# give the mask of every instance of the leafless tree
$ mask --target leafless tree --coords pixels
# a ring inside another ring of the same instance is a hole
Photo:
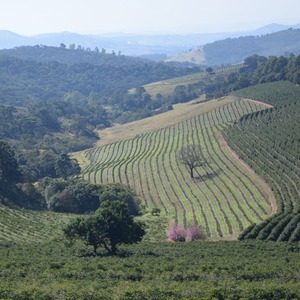
[[[194,145],[188,145],[188,146],[181,149],[179,154],[179,158],[180,160],[189,170],[191,178],[194,178],[194,170],[196,167],[200,167],[205,165],[207,164],[203,156],[200,146],[198,145],[192,144]]]

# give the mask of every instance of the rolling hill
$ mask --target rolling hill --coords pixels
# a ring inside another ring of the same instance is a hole
[[[205,44],[197,49],[193,49],[184,53],[167,60],[170,61],[175,61],[195,63],[207,66],[216,66],[238,64],[243,62],[246,57],[256,54],[268,57],[271,56],[279,56],[281,55],[286,56],[292,53],[296,55],[300,53],[300,29],[294,29],[290,28],[290,29],[272,33],[259,35],[250,35],[224,39]]]
[[[81,163],[83,179],[96,183],[120,182],[131,185],[142,199],[144,204],[147,208],[158,207],[169,217],[184,226],[199,224],[205,229],[207,236],[211,239],[230,239],[235,238],[247,227],[254,222],[262,221],[277,210],[271,190],[265,188],[262,180],[234,157],[220,136],[221,129],[229,123],[238,120],[241,116],[250,112],[263,109],[264,105],[251,101],[232,98],[226,98],[196,105],[190,103],[171,112],[157,116],[153,119],[149,119],[146,124],[142,121],[109,130],[102,141],[105,145],[90,149],[75,155]],[[195,144],[202,148],[205,159],[209,163],[206,169],[197,169],[197,179],[189,179],[188,170],[177,160],[178,150],[190,144]],[[154,130],[158,125],[162,128]]]

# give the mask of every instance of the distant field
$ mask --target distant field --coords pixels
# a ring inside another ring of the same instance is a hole
[[[210,239],[232,239],[237,237],[239,233],[252,223],[262,221],[277,210],[272,192],[265,189],[261,179],[233,155],[220,136],[220,132],[225,125],[250,112],[260,110],[265,107],[261,104],[252,101],[231,97],[205,103],[184,105],[176,111],[165,114],[151,118],[141,121],[110,129],[102,140],[103,146],[96,147],[76,154],[82,163],[82,177],[90,182],[97,183],[119,182],[131,185],[142,199],[146,207],[159,207],[168,217],[173,218],[182,225],[197,224],[202,226]],[[197,144],[203,149],[203,153],[209,164],[206,168],[197,170],[197,179],[191,179],[187,170],[176,158],[180,149],[189,144]]]
[[[154,97],[158,94],[160,94],[163,96],[167,96],[173,94],[175,88],[179,85],[183,85],[187,86],[190,84],[198,83],[200,81],[208,81],[212,80],[216,76],[223,75],[228,73],[228,74],[237,70],[242,66],[240,65],[235,65],[231,66],[219,68],[214,71],[214,74],[211,74],[205,71],[198,72],[196,73],[183,76],[174,78],[167,80],[151,83],[143,86],[145,87],[147,93]]]

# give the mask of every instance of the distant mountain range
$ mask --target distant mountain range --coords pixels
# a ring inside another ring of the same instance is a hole
[[[109,52],[115,51],[116,52],[121,51],[121,53],[126,55],[141,56],[145,55],[149,58],[160,59],[166,57],[174,56],[185,51],[219,40],[244,36],[255,36],[267,34],[291,28],[300,28],[300,24],[292,25],[270,24],[252,31],[246,32],[232,32],[210,33],[178,35],[174,34],[156,35],[137,35],[125,34],[97,35],[84,35],[75,33],[67,32],[44,34],[29,37],[20,35],[16,33],[4,30],[0,30],[0,49],[6,49],[28,45],[35,45],[58,46],[62,43],[69,47],[70,44],[80,45],[81,47],[94,49],[97,46],[100,50],[104,48]]]

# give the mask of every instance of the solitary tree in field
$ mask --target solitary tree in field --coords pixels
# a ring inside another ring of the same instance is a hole
[[[139,242],[145,233],[142,225],[134,221],[133,217],[130,215],[128,207],[125,203],[118,201],[104,201],[94,215],[87,217],[80,217],[74,220],[64,228],[64,235],[71,241],[78,239],[82,240],[87,245],[93,246],[95,255],[97,252],[98,247],[104,247],[107,252],[111,254],[115,254],[119,245],[122,244],[129,244]]]
[[[202,154],[200,146],[198,145],[192,144],[194,145],[189,145],[186,147],[182,148],[179,154],[179,158],[180,160],[189,170],[191,178],[194,178],[194,170],[196,167],[200,167],[206,165],[206,162]]]

